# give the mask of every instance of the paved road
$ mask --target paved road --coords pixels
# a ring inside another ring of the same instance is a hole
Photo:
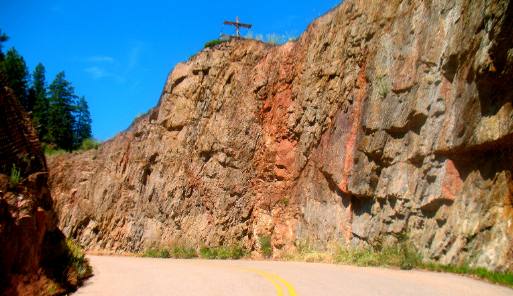
[[[338,295],[342,296],[359,295],[391,295],[395,296],[408,295],[420,296],[427,295],[476,295],[480,296],[505,295],[513,296],[513,290],[472,279],[451,274],[435,273],[420,271],[407,271],[376,268],[363,268],[348,266],[308,263],[252,261],[216,261],[160,259],[125,257],[89,256],[95,275],[74,295],[121,295],[126,296],[137,295],[224,296],[275,296],[289,296]]]

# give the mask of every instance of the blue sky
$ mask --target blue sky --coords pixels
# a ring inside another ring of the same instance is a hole
[[[234,20],[238,15],[242,22],[253,23],[253,35],[261,34],[265,36],[272,33],[293,37],[299,36],[310,22],[341,2],[337,0],[307,1],[225,1],[166,1],[160,0],[126,1],[25,0],[0,0],[0,28],[11,37],[3,48],[15,47],[25,59],[31,72],[37,63],[42,62],[47,70],[47,83],[51,82],[56,73],[63,70],[74,86],[77,94],[87,97],[93,120],[93,134],[97,139],[104,140],[127,128],[134,118],[156,105],[168,74],[177,63],[186,60],[202,48],[205,42],[217,38],[221,33],[230,34],[233,30],[222,24],[224,20]]]

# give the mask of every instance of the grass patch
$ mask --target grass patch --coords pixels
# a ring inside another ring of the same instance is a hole
[[[480,278],[497,284],[501,284],[506,286],[513,287],[513,272],[497,272],[491,271],[481,267],[475,268],[469,267],[467,264],[459,266],[451,265],[444,265],[430,262],[428,263],[424,263],[419,266],[419,268],[437,272],[445,272],[458,274],[463,275],[468,275]]]
[[[271,241],[271,237],[266,235],[267,236],[263,236],[259,237],[260,250],[264,256],[264,257],[269,258],[272,256],[273,251]]]
[[[92,269],[88,261],[85,257],[85,254],[80,246],[75,242],[71,239],[67,239],[66,242],[69,252],[68,259],[72,267],[76,270],[79,281],[81,281],[93,275]]]
[[[499,272],[491,271],[481,267],[471,267],[467,264],[458,266],[454,265],[445,265],[432,262],[426,262],[412,244],[408,241],[406,237],[399,237],[399,242],[394,245],[383,246],[379,243],[365,248],[354,248],[337,245],[329,251],[323,252],[316,251],[307,244],[297,244],[297,250],[295,253],[286,255],[286,259],[290,260],[310,262],[320,262],[353,265],[367,267],[371,266],[378,267],[398,267],[402,269],[420,269],[438,272],[444,272],[462,275],[467,275],[489,281],[490,282],[507,286],[513,287],[513,272]]]
[[[414,249],[404,244],[397,244],[399,245],[383,247],[381,250],[375,250],[371,248],[339,248],[335,253],[333,259],[335,263],[356,265],[359,266],[380,266],[399,267],[402,269],[412,269],[420,265],[422,258]]]
[[[14,163],[11,168],[10,176],[9,178],[9,182],[11,187],[16,187],[21,181],[21,173],[19,167],[18,169]]]
[[[199,253],[200,257],[206,259],[219,259],[223,260],[230,259],[239,259],[246,256],[246,251],[242,247],[238,246],[220,246],[218,247],[201,247]]]

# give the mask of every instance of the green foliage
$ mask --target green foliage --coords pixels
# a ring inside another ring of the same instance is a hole
[[[49,123],[48,130],[48,138],[49,142],[54,143],[61,148],[70,151],[74,148],[74,128],[75,121],[73,114],[76,97],[74,90],[70,82],[66,80],[64,72],[59,72],[49,87],[50,101]]]
[[[204,48],[210,48],[215,47],[215,46],[223,43],[227,41],[224,40],[216,39],[212,40],[211,40],[205,43]]]
[[[260,249],[262,253],[266,258],[270,258],[272,255],[273,251],[271,241],[271,237],[269,236],[260,236],[259,239]]]
[[[0,63],[3,60],[4,56],[3,52],[2,51],[2,43],[6,42],[9,38],[5,33],[6,32],[2,32],[1,28],[0,31]]]
[[[163,248],[151,247],[147,249],[144,252],[142,256],[144,257],[157,258],[169,258],[172,256],[167,248]]]
[[[55,156],[61,155],[67,153],[65,150],[58,148],[54,145],[50,144],[43,144],[43,150],[46,157]]]
[[[165,247],[151,247],[145,250],[145,251],[142,255],[143,257],[160,258],[168,258],[189,259],[194,258],[198,256],[195,249],[183,246],[174,246],[169,249]]]
[[[175,245],[169,248],[167,247],[151,247],[145,250],[142,255],[143,257],[164,258],[168,258],[189,259],[199,257],[206,259],[239,259],[246,256],[246,251],[241,247],[236,245],[213,247],[201,247],[198,253],[197,249],[181,245]]]
[[[418,266],[422,260],[421,256],[411,247],[405,243],[401,243],[391,246],[386,246],[379,250],[375,250],[371,248],[339,248],[335,254],[334,259],[335,262],[345,264],[353,264],[359,266],[394,266],[399,267],[402,269],[411,269]]]
[[[58,293],[61,289],[57,283],[51,282],[51,283],[47,285],[46,289],[46,293],[49,295],[54,295]]]
[[[242,247],[238,246],[221,246],[217,247],[200,247],[200,257],[207,259],[219,259],[223,260],[230,259],[240,259],[246,255],[246,251]]]
[[[408,239],[407,234],[400,234],[397,238],[397,243],[388,245],[384,245],[381,240],[376,240],[370,243],[370,247],[362,248],[346,248],[338,247],[334,257],[335,262],[350,264],[354,264],[360,266],[394,266],[399,267],[402,269],[411,269],[419,266],[422,262],[422,258],[416,249]]]
[[[23,57],[12,47],[4,56],[1,45],[9,38],[0,29],[0,82],[12,90],[14,95],[31,115],[35,127],[38,133],[40,141],[54,145],[59,148],[69,151],[80,148],[83,141],[92,136],[91,125],[91,117],[87,102],[84,97],[79,97],[74,93],[74,89],[70,82],[66,80],[64,72],[58,73],[53,81],[47,88],[45,78],[45,68],[41,63],[36,66],[31,78]],[[31,85],[28,84],[31,79]]]
[[[18,169],[14,163],[11,169],[9,181],[12,188],[13,187],[17,186],[20,183],[21,179],[21,173],[19,167]]]
[[[285,197],[283,199],[282,197],[279,201],[278,199],[278,204],[281,204],[286,207],[289,205],[289,199]]]
[[[43,140],[46,136],[48,132],[49,103],[47,95],[45,73],[45,68],[40,62],[35,68],[32,75],[32,85],[29,91],[29,96],[33,97],[34,106],[32,112],[33,122],[36,129],[38,133],[40,140]]]
[[[28,97],[28,70],[25,61],[15,48],[10,48],[7,52],[3,60],[0,65],[0,70],[4,76],[6,86],[10,88],[21,103],[27,111],[31,111],[32,109],[33,102],[29,102]]]
[[[291,36],[287,34],[283,34],[271,33],[266,35],[264,39],[264,34],[255,34],[251,31],[248,31],[248,32],[245,36],[246,39],[253,39],[259,41],[264,41],[270,44],[275,45],[280,45],[285,43],[289,41],[296,41],[299,39],[295,36]]]
[[[79,279],[81,280],[92,276],[92,269],[88,261],[85,257],[85,254],[80,246],[71,239],[67,239],[66,244],[69,251],[68,254],[68,260],[71,265],[76,271]]]
[[[376,86],[378,93],[381,98],[385,98],[390,92],[390,88],[391,88],[389,79],[388,78],[386,75],[385,75],[378,77],[376,80],[375,86]]]
[[[79,149],[85,151],[94,149],[98,149],[100,142],[99,142],[94,139],[90,138],[85,138],[87,139],[84,139]]]
[[[402,269],[411,269],[416,268],[439,272],[446,272],[464,275],[470,275],[496,283],[513,287],[513,272],[495,272],[479,267],[475,268],[471,267],[467,264],[457,266],[453,265],[444,265],[431,262],[425,262],[414,246],[409,241],[407,235],[399,235],[397,244],[391,245],[383,245],[381,241],[374,242],[368,247],[344,247],[338,244],[332,252],[316,252],[307,244],[297,243],[297,254],[289,254],[288,259],[312,262],[329,262],[362,266],[375,266],[398,267]]]
[[[83,144],[84,141],[92,137],[91,125],[91,121],[92,122],[87,102],[84,97],[80,97],[80,98],[76,107],[75,114],[75,125],[74,127],[75,141],[78,145]]]
[[[171,257],[181,259],[189,259],[198,257],[198,256],[195,249],[182,246],[175,246],[171,248]]]
[[[476,276],[476,277],[487,280],[491,282],[508,286],[513,287],[513,272],[498,272],[490,271],[484,268],[480,267],[474,268],[470,267],[466,264],[460,266],[450,265],[443,265],[430,262],[428,263],[423,263],[418,267],[432,271],[441,272],[446,272],[459,274]]]

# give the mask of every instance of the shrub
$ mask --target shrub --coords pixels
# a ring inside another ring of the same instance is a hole
[[[273,248],[272,250],[271,240],[270,236],[260,236],[259,239],[260,249],[262,253],[266,258],[270,258],[272,256]]]
[[[43,144],[43,148],[45,156],[48,157],[53,156],[57,156],[63,154],[67,153],[66,152],[65,150],[57,148],[53,145]]]
[[[390,91],[391,85],[390,87],[390,82],[387,76],[385,75],[383,76],[381,76],[376,79],[376,85],[378,93],[381,98],[386,98]]]
[[[223,43],[226,42],[226,41],[218,39],[213,39],[215,40],[211,40],[205,43],[204,48],[211,48]]]
[[[146,249],[144,253],[143,252],[143,257],[160,258],[170,258],[171,256],[169,250],[166,248],[161,248],[151,247],[147,249]]]
[[[86,138],[82,143],[79,149],[85,151],[85,150],[98,149],[100,142],[95,140],[95,139],[90,138]]]
[[[382,244],[378,243],[373,246],[364,248],[349,248],[339,247],[334,256],[334,261],[338,263],[349,264],[353,264],[359,266],[396,266],[402,269],[411,269],[420,265],[422,261],[422,258],[414,247],[405,239],[399,239],[398,243],[394,245],[382,246]]]
[[[69,263],[73,266],[77,273],[79,280],[82,280],[91,276],[92,276],[92,269],[88,261],[85,257],[85,254],[80,246],[71,239],[67,239],[66,242],[69,251],[68,258]]]
[[[217,254],[214,249],[207,247],[201,247],[199,253],[201,258],[210,259],[216,259]]]
[[[11,169],[9,181],[11,186],[14,187],[18,185],[20,183],[21,179],[21,173],[19,169],[17,168],[15,164],[14,163]]]
[[[184,259],[188,259],[197,257],[197,254],[195,249],[181,246],[176,246],[171,249],[171,257],[175,258]]]
[[[289,199],[287,198],[282,198],[276,203],[281,204],[286,207],[289,205]]]
[[[46,287],[46,293],[49,295],[54,295],[58,294],[60,290],[62,290],[62,288],[60,288],[58,284],[54,282],[50,282]]]
[[[240,259],[246,255],[246,251],[242,247],[238,246],[221,246],[219,247],[204,247],[200,248],[200,257],[207,259],[219,259],[223,260],[228,259]]]

